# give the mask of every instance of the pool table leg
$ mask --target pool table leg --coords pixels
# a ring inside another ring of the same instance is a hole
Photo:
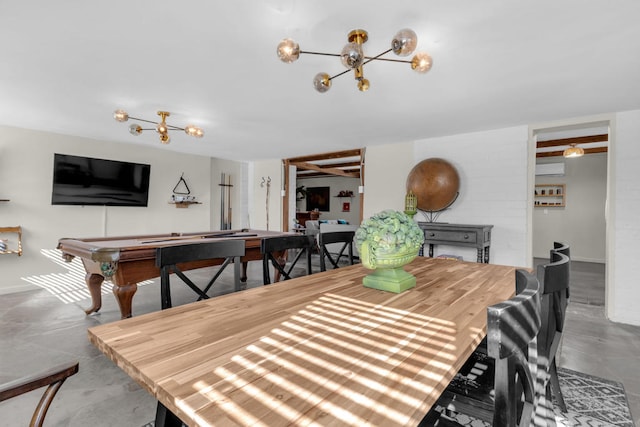
[[[114,285],[112,289],[114,295],[118,303],[121,313],[121,318],[123,319],[132,317],[132,301],[133,297],[137,290],[137,283],[130,283],[125,285]]]
[[[248,279],[247,273],[248,261],[243,261],[242,264],[242,270],[240,280],[245,286],[246,288],[247,277]]]
[[[104,277],[98,274],[92,273],[87,273],[85,277],[85,281],[89,290],[91,296],[92,304],[91,308],[85,309],[85,313],[88,315],[99,311],[102,305],[101,286],[104,280]]]

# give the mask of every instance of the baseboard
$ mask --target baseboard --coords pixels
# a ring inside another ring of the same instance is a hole
[[[571,256],[571,260],[573,261],[582,262],[594,263],[605,264],[606,262],[606,260],[602,259],[595,259],[585,258],[581,257]]]
[[[604,259],[594,259],[577,256],[574,256],[572,253],[571,258],[572,261],[583,262],[593,263],[606,264],[606,260]],[[549,252],[541,256],[537,255],[534,255],[534,259],[535,258],[547,259],[549,257]]]

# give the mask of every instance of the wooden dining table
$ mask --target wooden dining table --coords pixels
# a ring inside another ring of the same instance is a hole
[[[410,426],[418,424],[486,333],[486,307],[512,297],[515,292],[515,267],[419,257],[404,268],[416,277],[416,287],[398,294],[364,287],[361,279],[371,271],[358,264],[209,299],[90,328],[87,335],[92,343],[158,400],[161,405],[189,426],[331,426]]]

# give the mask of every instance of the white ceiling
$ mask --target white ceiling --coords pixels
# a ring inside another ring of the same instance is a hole
[[[149,132],[136,138],[128,133],[127,125],[113,121],[112,111],[121,107],[134,116],[156,121],[156,110],[170,110],[169,124],[183,126],[191,122],[204,128],[206,136],[198,140],[176,132],[166,149],[236,160],[281,158],[541,122],[640,108],[640,2],[636,0],[526,0],[455,0],[334,1],[253,0],[209,1],[128,0],[90,1],[82,0],[36,1],[1,0],[0,9],[0,124],[112,141],[161,146],[156,134]],[[427,50],[433,58],[433,69],[425,75],[416,74],[405,64],[376,61],[365,66],[365,76],[372,82],[369,92],[360,93],[350,73],[334,80],[330,92],[318,94],[310,83],[318,71],[336,74],[344,69],[337,58],[302,55],[295,64],[282,64],[275,55],[277,43],[286,36],[297,40],[303,50],[339,53],[350,30],[363,27],[370,35],[364,51],[370,57],[387,49],[395,32],[409,26],[419,35],[418,50]]]

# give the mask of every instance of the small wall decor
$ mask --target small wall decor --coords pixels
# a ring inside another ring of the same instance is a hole
[[[260,185],[262,188],[266,187],[266,198],[265,202],[266,216],[266,230],[269,230],[269,204],[270,192],[271,180],[270,176],[267,176],[267,178],[263,177]]]
[[[342,209],[343,212],[350,212],[350,202],[343,202]]]
[[[174,204],[179,208],[185,208],[192,204],[198,204],[195,197],[191,196],[191,192],[184,177],[184,173],[182,173],[178,181],[173,190],[173,194],[170,203]]]
[[[299,201],[305,199],[306,195],[306,190],[304,185],[303,185],[296,187],[296,200]]]
[[[330,187],[311,187],[307,189],[307,199],[306,210],[309,211],[315,210],[324,211],[330,211]]]
[[[336,197],[352,197],[354,196],[353,191],[349,190],[341,190]]]

